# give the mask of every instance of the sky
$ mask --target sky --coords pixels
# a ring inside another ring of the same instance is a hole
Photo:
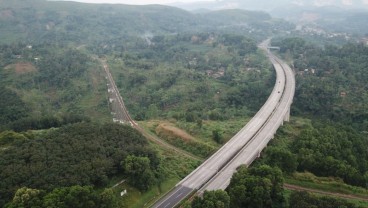
[[[137,5],[154,4],[167,4],[179,2],[184,2],[184,3],[200,1],[216,1],[214,0],[72,0],[70,1],[75,1],[89,3],[115,3],[128,4]]]

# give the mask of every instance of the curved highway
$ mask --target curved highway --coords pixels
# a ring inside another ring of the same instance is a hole
[[[282,98],[279,103],[275,110],[270,117],[263,127],[252,140],[220,171],[206,184],[201,188],[200,192],[220,189],[224,190],[229,184],[232,176],[236,171],[237,167],[241,165],[245,165],[249,166],[260,154],[262,150],[266,147],[268,143],[274,136],[279,126],[281,126],[285,120],[288,120],[290,107],[294,96],[295,88],[295,80],[293,72],[290,67],[281,60],[272,54],[268,53],[269,57],[273,64],[276,70],[281,68],[285,73],[286,79],[286,83]]]
[[[276,81],[272,92],[266,102],[253,118],[232,138],[207,160],[190,174],[177,184],[175,188],[173,189],[161,199],[155,203],[152,207],[163,208],[175,207],[184,199],[192,193],[198,190],[214,190],[227,186],[233,172],[235,171],[238,164],[251,163],[259,154],[262,149],[273,136],[277,129],[282,123],[285,116],[288,116],[289,108],[293,97],[295,85],[294,75],[289,67],[290,71],[282,64],[280,64],[278,59],[268,52],[268,55],[274,66],[276,73]],[[269,41],[265,41],[260,47],[265,49]]]

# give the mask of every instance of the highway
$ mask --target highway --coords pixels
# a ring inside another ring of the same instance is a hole
[[[273,136],[280,125],[289,118],[289,112],[295,89],[295,81],[293,73],[289,67],[267,50],[269,41],[262,42],[259,47],[265,49],[269,58],[273,64],[276,72],[276,81],[273,90],[265,103],[253,118],[233,137],[215,153],[201,165],[176,185],[176,187],[155,203],[152,207],[157,208],[168,208],[174,207],[191,194],[198,191],[209,190],[224,189],[228,185],[232,175],[240,164],[249,164],[257,158],[262,150]]]
[[[286,78],[286,83],[284,92],[282,98],[279,103],[277,107],[273,113],[263,127],[253,139],[220,171],[206,184],[199,190],[200,194],[206,190],[208,191],[221,189],[223,190],[229,185],[231,177],[236,171],[237,167],[244,165],[248,166],[259,156],[261,152],[267,145],[269,141],[273,138],[276,133],[277,129],[282,125],[284,121],[289,119],[289,114],[290,106],[292,102],[295,90],[295,80],[293,72],[289,66],[273,55],[269,53],[269,57],[273,63],[275,68],[281,68],[284,70]]]

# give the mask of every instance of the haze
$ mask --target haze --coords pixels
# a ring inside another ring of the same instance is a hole
[[[155,4],[162,4],[181,3],[187,3],[198,2],[202,2],[207,1],[205,2],[215,1],[213,0],[199,0],[201,1],[195,0],[136,0],[133,2],[130,0],[73,0],[77,2],[92,3],[103,3],[122,4],[138,5]]]

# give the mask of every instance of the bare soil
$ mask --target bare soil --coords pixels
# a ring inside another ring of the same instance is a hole
[[[37,71],[36,67],[31,63],[23,62],[19,62],[21,63],[12,64],[5,67],[5,69],[14,69],[16,73],[17,74],[24,74]]]
[[[156,127],[156,134],[162,136],[164,136],[168,138],[180,138],[185,141],[190,141],[195,140],[195,138],[183,130],[178,128],[174,126],[170,123],[162,123]]]

